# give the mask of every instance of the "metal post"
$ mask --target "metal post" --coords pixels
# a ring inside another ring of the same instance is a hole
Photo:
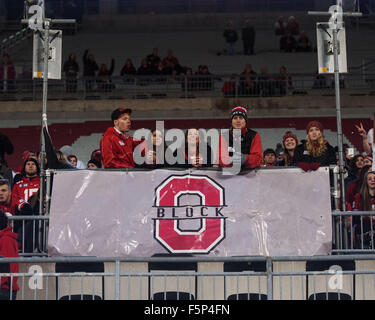
[[[340,184],[341,210],[346,211],[345,195],[344,176],[344,167],[343,148],[342,129],[341,116],[340,93],[339,73],[338,50],[338,46],[337,35],[340,28],[338,24],[338,18],[342,18],[344,16],[352,16],[359,17],[363,15],[360,13],[346,13],[334,11],[330,12],[308,12],[308,14],[313,15],[330,15],[333,21],[333,25],[332,29],[333,35],[333,42],[334,64],[335,93],[336,99],[336,107],[337,129],[338,148],[339,154],[339,166]],[[337,0],[337,8],[342,7],[341,0]]]
[[[44,36],[44,58],[43,81],[43,105],[42,109],[41,132],[41,149],[40,153],[41,157],[40,180],[41,181],[40,186],[40,196],[39,211],[39,215],[42,215],[44,211],[45,185],[45,178],[46,174],[45,169],[45,156],[46,158],[45,150],[45,146],[44,131],[45,123],[47,123],[47,110],[48,88],[48,71],[49,49],[49,37],[50,19],[45,19],[44,24],[45,29]]]
[[[344,165],[342,130],[341,113],[340,96],[340,87],[338,53],[338,46],[337,37],[338,29],[333,29],[333,40],[334,62],[334,71],[335,87],[336,107],[337,129],[338,148],[339,156],[339,164],[341,199],[341,207],[342,211],[346,211],[344,176],[345,169]]]
[[[273,300],[273,286],[272,263],[272,259],[269,257],[267,257],[266,260],[267,282],[267,300]]]
[[[117,260],[115,262],[115,300],[120,300],[120,262],[121,261]]]

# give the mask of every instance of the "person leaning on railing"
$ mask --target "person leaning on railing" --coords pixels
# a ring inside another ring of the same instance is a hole
[[[11,228],[8,224],[8,219],[6,214],[0,209],[0,258],[18,258],[18,251],[17,234],[13,233]],[[10,277],[1,277],[0,288],[0,300],[10,300],[12,294],[12,300],[16,299],[17,292],[19,288],[17,284],[17,277],[13,277],[12,283],[10,283]],[[11,263],[8,272],[4,272],[4,267],[7,265],[0,263],[0,273],[19,273],[19,263]]]
[[[218,155],[217,158],[221,167],[232,167],[231,158],[236,152],[240,151],[241,160],[241,169],[253,169],[261,166],[263,161],[262,152],[262,145],[259,133],[247,127],[248,123],[247,109],[239,105],[233,108],[231,114],[231,122],[232,126],[227,137],[225,135],[221,135],[219,141]],[[236,150],[234,141],[235,137],[233,134],[233,129],[237,129],[241,130],[241,150]]]
[[[113,111],[111,115],[113,126],[108,128],[104,134],[100,142],[100,149],[102,156],[104,168],[134,168],[135,166],[133,155],[135,147],[144,141],[143,140],[137,141],[133,139],[133,137],[129,135],[131,124],[130,116],[133,110],[126,108],[118,108]]]
[[[294,152],[294,160],[298,167],[299,167],[305,171],[316,170],[322,166],[326,166],[335,165],[337,162],[335,149],[331,146],[325,138],[323,134],[323,126],[320,122],[316,121],[310,121],[306,128],[307,136],[307,140],[302,142],[301,144],[297,146]]]

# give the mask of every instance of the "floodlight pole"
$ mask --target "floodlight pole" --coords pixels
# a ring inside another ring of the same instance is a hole
[[[39,215],[45,214],[44,210],[45,206],[46,193],[45,186],[46,172],[45,167],[46,149],[44,133],[44,129],[47,125],[47,114],[48,92],[48,73],[49,49],[50,36],[49,38],[50,27],[53,23],[62,24],[72,24],[77,21],[74,19],[51,19],[45,18],[44,9],[44,3],[39,9],[39,5],[34,5],[35,13],[42,10],[42,16],[40,16],[40,11],[37,15],[38,19],[22,19],[22,24],[28,24],[29,28],[39,32],[44,35],[43,62],[43,94],[41,126],[40,147],[40,154],[41,158],[40,169],[40,180],[41,180],[39,193],[40,197],[39,206]],[[39,247],[41,244],[41,226],[39,223]]]
[[[344,164],[343,141],[342,126],[341,115],[340,92],[339,65],[338,53],[338,49],[339,51],[337,38],[338,32],[341,28],[342,24],[338,24],[338,19],[344,16],[348,16],[361,17],[363,13],[341,12],[334,11],[330,12],[315,12],[309,11],[308,14],[311,15],[330,15],[333,22],[333,26],[332,30],[333,34],[333,43],[334,65],[335,94],[336,100],[336,109],[337,131],[338,148],[339,156],[339,164],[340,186],[341,210],[346,211],[345,191],[344,178],[345,169]],[[339,0],[337,0],[337,6],[341,5]]]
[[[40,165],[40,179],[41,177],[40,191],[39,214],[42,215],[44,211],[45,187],[44,183],[46,175],[45,165],[46,151],[45,141],[44,134],[44,129],[47,124],[47,114],[48,92],[48,72],[49,50],[49,44],[50,38],[49,34],[50,30],[50,26],[55,23],[60,24],[72,24],[77,21],[74,19],[53,19],[43,18],[42,26],[37,30],[42,33],[44,37],[43,64],[43,87],[42,110],[41,126],[40,149],[41,162]],[[22,24],[28,24],[31,22],[27,19],[22,19]]]

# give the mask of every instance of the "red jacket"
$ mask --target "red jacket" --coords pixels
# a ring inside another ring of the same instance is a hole
[[[18,235],[11,231],[12,227],[8,227],[0,231],[0,256],[7,258],[14,258],[18,257],[18,244],[16,240]],[[9,277],[1,277],[1,283],[0,288],[3,290],[9,290]],[[10,263],[10,273],[19,273],[19,263]],[[16,291],[20,290],[17,284],[17,277],[13,277],[13,281],[12,290]]]
[[[251,143],[250,149],[249,153],[245,154],[246,160],[243,166],[246,168],[252,168],[261,167],[263,159],[262,152],[262,146],[260,136],[258,133],[256,133]],[[231,167],[230,161],[230,157],[228,151],[228,145],[223,135],[221,135],[219,141],[218,155],[219,163],[220,167]],[[246,127],[242,131],[242,138],[246,131]]]
[[[38,192],[38,191],[40,187],[40,178],[38,175],[37,177],[30,179],[26,177],[23,177],[21,181],[17,182],[13,187],[12,192],[12,197],[16,198],[17,199],[22,199],[26,201],[28,201],[31,196]]]
[[[133,151],[137,145],[144,141],[134,141],[130,135],[118,133],[113,126],[106,130],[100,142],[100,148],[103,160],[103,168],[134,168],[135,166],[133,155]]]

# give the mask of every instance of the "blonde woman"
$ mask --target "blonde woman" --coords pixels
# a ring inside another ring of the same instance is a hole
[[[296,148],[294,152],[294,160],[297,165],[305,171],[313,170],[317,170],[321,166],[328,166],[332,164],[336,164],[337,162],[336,154],[335,150],[328,142],[324,137],[323,132],[323,125],[318,121],[312,121],[308,123],[306,128],[307,136],[307,140],[298,146]]]

